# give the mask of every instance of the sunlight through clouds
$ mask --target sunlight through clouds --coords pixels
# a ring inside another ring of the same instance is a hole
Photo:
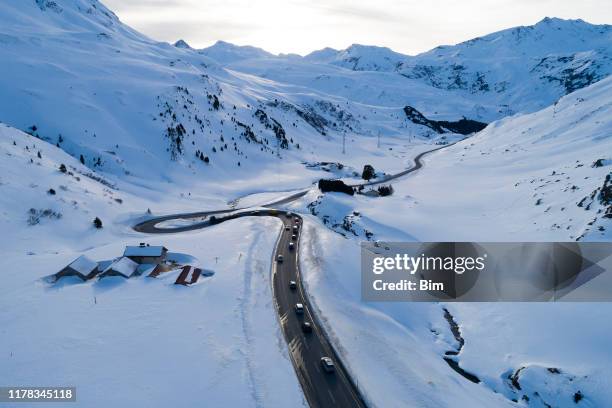
[[[260,47],[274,53],[294,53],[303,54],[326,47],[341,49],[355,43],[386,46],[403,53],[416,54],[442,44],[453,44],[508,27],[533,24],[547,16],[566,18],[581,18],[593,23],[605,23],[611,20],[612,10],[606,0],[583,0],[578,8],[572,0],[555,1],[551,0],[467,0],[459,2],[448,0],[434,0],[427,2],[382,0],[375,2],[360,2],[345,0],[261,0],[256,2],[247,0],[103,0],[122,20],[155,39],[172,42],[182,38],[195,48],[208,47],[218,40]]]

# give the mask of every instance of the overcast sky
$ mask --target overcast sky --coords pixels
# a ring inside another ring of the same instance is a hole
[[[385,46],[407,54],[415,54],[443,44],[453,44],[508,27],[533,24],[545,17],[580,18],[593,23],[612,23],[612,7],[609,0],[452,0],[404,1],[384,0],[366,1],[348,0],[109,0],[101,0],[108,6],[126,23],[154,39],[171,42],[184,38],[192,47],[201,48],[211,45],[219,39],[241,45],[254,45],[275,53],[297,53],[302,55],[327,46],[342,49],[354,43]]]

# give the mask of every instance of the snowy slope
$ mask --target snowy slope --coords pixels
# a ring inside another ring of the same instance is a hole
[[[279,226],[276,220],[244,218],[196,232],[144,238],[130,229],[138,219],[161,214],[262,204],[307,187],[322,176],[357,180],[364,164],[372,164],[380,174],[401,171],[420,152],[462,137],[439,133],[408,120],[403,107],[412,106],[431,119],[457,120],[462,116],[493,123],[477,135],[428,157],[421,171],[393,182],[395,193],[388,197],[322,195],[314,188],[291,208],[306,214],[301,260],[308,292],[349,369],[372,406],[467,407],[517,406],[512,400],[539,393],[532,406],[573,407],[577,390],[584,394],[583,406],[604,406],[612,399],[607,305],[447,306],[459,325],[466,342],[458,361],[482,379],[481,385],[470,383],[448,367],[441,357],[456,345],[441,305],[365,304],[360,301],[358,240],[610,240],[612,142],[611,129],[610,26],[594,26],[581,21],[547,19],[534,26],[506,30],[454,46],[438,48],[418,56],[404,56],[385,48],[354,45],[345,50],[324,49],[307,56],[274,56],[262,50],[220,42],[205,50],[194,50],[182,41],[174,45],[156,42],[122,24],[113,13],[96,0],[6,0],[0,9],[0,229],[5,233],[0,268],[0,384],[44,384],[50,371],[57,382],[77,385],[84,406],[139,405],[156,406],[204,404],[242,406],[299,406],[305,403],[276,320],[269,284],[270,256]],[[49,287],[42,279],[81,255],[108,261],[121,254],[123,246],[144,240],[163,245],[215,273],[192,288],[174,288],[174,272],[165,279],[95,282]],[[103,220],[104,229],[93,228],[94,216]],[[523,386],[523,395],[508,379],[510,375]],[[178,403],[172,390],[182,392]],[[45,366],[32,370],[33,361]]]
[[[455,407],[493,407],[514,406],[539,407],[608,406],[612,396],[612,371],[608,363],[612,357],[608,344],[612,334],[608,320],[612,307],[607,303],[539,304],[502,303],[488,304],[460,304],[366,303],[361,301],[359,241],[367,238],[394,241],[563,241],[612,239],[612,202],[610,198],[612,171],[612,77],[561,98],[556,104],[533,114],[513,116],[494,123],[474,137],[426,157],[424,168],[402,180],[394,181],[394,195],[376,198],[333,193],[309,195],[294,209],[316,213],[305,230],[308,244],[301,247],[304,273],[309,291],[352,372],[370,400],[384,406]],[[482,381],[476,385],[454,372],[443,360],[444,352],[458,348],[445,318],[444,306],[458,325],[465,344],[458,356],[459,365]],[[342,235],[330,232],[328,226],[335,224]]]
[[[127,191],[111,186],[62,150],[41,140],[0,124],[0,228],[4,235],[0,263],[0,384],[42,384],[69,385],[77,387],[77,407],[140,406],[157,407],[190,407],[204,399],[208,405],[229,404],[233,406],[301,406],[305,403],[278,326],[269,281],[270,257],[280,225],[276,219],[242,219],[203,231],[166,237],[137,235],[130,226],[145,215],[146,208],[179,208],[186,205],[169,190],[149,194],[137,188]],[[172,257],[205,269],[207,276],[191,287],[173,285],[179,271],[169,272],[156,279],[143,276],[126,280],[118,277],[85,282],[65,277],[53,286],[43,278],[60,270],[83,253],[92,260],[109,262],[123,253],[125,245],[133,245],[143,241],[162,244],[169,248]],[[92,222],[96,215],[103,220],[103,229],[95,229]]]
[[[97,0],[29,1],[9,0],[0,8],[0,56],[3,62],[0,72],[0,86],[4,95],[0,104],[0,121],[56,144],[76,158],[83,156],[85,165],[119,180],[155,187],[156,183],[168,181],[192,185],[205,178],[227,183],[239,178],[256,184],[258,176],[270,171],[278,175],[278,166],[303,169],[301,163],[317,157],[331,161],[341,145],[342,134],[349,133],[359,156],[368,154],[370,149],[359,147],[381,132],[402,138],[407,132],[428,142],[434,139],[427,128],[407,121],[399,106],[372,106],[343,97],[226,69],[202,53],[185,46],[178,47],[153,41],[127,27]],[[218,43],[215,56],[256,52],[251,49]],[[352,165],[363,165],[361,159]]]
[[[340,94],[348,98],[370,104],[397,105],[405,103],[431,115],[437,114],[447,118],[463,115],[486,122],[519,112],[532,112],[550,105],[560,97],[604,78],[612,72],[612,25],[593,25],[580,20],[567,20],[547,18],[534,25],[508,29],[452,46],[440,46],[428,52],[414,56],[403,55],[384,47],[353,45],[344,50],[322,49],[300,59],[258,55],[229,61],[232,68],[281,81],[299,84],[325,92]],[[345,70],[357,72],[352,75]]]
[[[413,175],[392,183],[396,193],[389,197],[375,198],[329,194],[319,199],[310,209],[320,217],[327,216],[338,224],[355,209],[361,215],[354,220],[357,228],[374,232],[374,239],[457,240],[524,240],[527,235],[530,240],[609,240],[611,231],[610,182],[606,181],[611,173],[612,153],[612,78],[608,78],[564,97],[557,103],[536,113],[510,117],[494,123],[473,137],[426,157],[424,168]]]
[[[508,29],[456,45],[439,47],[406,62],[397,70],[403,75],[422,80],[435,87],[485,95],[495,95],[500,106],[507,106],[508,112],[532,112],[550,105],[561,96],[591,84],[609,75],[612,71],[612,25],[593,25],[580,20],[565,20],[554,18],[546,18],[535,25]]]

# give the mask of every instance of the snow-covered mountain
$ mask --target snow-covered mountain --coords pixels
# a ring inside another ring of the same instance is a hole
[[[307,61],[331,64],[357,71],[381,71],[390,72],[398,70],[401,66],[409,57],[403,54],[397,53],[386,47],[369,46],[357,44],[354,44],[343,50],[335,50],[328,48],[310,53],[303,58]]]
[[[398,97],[405,100],[428,99],[432,93],[437,100],[453,100],[458,102],[448,102],[456,111],[473,118],[488,121],[516,113],[533,112],[554,103],[559,97],[602,79],[612,73],[612,25],[593,25],[580,20],[564,20],[556,18],[546,18],[534,25],[507,29],[451,46],[442,46],[415,56],[407,56],[383,47],[353,45],[344,50],[324,49],[304,56],[300,65],[294,58],[284,63],[281,57],[245,57],[241,62],[234,60],[231,67],[278,80],[296,83],[329,92],[337,92],[334,82],[350,86],[352,92],[342,93],[347,97],[373,103],[398,104]],[[347,85],[346,80],[347,74],[333,70],[323,73],[318,72],[321,68],[313,68],[308,64],[321,64],[366,73],[353,76],[358,79],[362,86]],[[378,72],[377,79],[383,78],[383,73],[399,74],[410,81],[390,78],[397,91],[383,86],[382,92],[372,93],[372,89],[381,89],[372,79],[372,72]],[[435,108],[435,103],[422,102],[414,104],[420,109],[433,115],[439,109],[447,116],[453,109]],[[470,101],[468,110],[461,101],[465,98]],[[309,72],[313,72],[310,82],[304,82]],[[412,91],[404,94],[403,89]],[[361,93],[368,95],[365,100]]]
[[[60,147],[92,168],[114,176],[140,183],[156,183],[160,181],[211,178],[219,180],[254,177],[268,169],[276,173],[279,165],[302,167],[302,161],[334,160],[344,134],[350,133],[356,158],[367,152],[360,141],[369,141],[380,132],[404,138],[406,134],[425,140],[436,140],[438,136],[425,127],[407,120],[402,110],[403,105],[367,104],[340,94],[324,92],[228,69],[205,55],[207,51],[192,50],[185,42],[174,46],[153,41],[122,24],[113,13],[96,0],[28,1],[11,0],[3,3],[0,13],[0,56],[3,62],[0,79],[3,97],[0,103],[0,121],[37,136]],[[219,43],[207,52],[220,59],[231,60],[237,55],[269,55],[258,50]],[[360,158],[354,165],[364,165]]]
[[[53,142],[78,159],[82,155],[87,166],[112,174],[150,180],[173,179],[172,174],[186,168],[195,176],[230,177],[235,170],[248,174],[274,164],[278,144],[285,162],[311,161],[306,152],[329,151],[322,146],[339,146],[344,133],[352,134],[357,146],[380,133],[399,136],[407,134],[425,139],[434,135],[430,129],[406,118],[404,107],[411,106],[430,118],[457,120],[463,116],[485,122],[517,112],[531,112],[546,106],[567,92],[603,78],[610,73],[610,26],[593,26],[581,21],[545,20],[534,26],[507,30],[451,47],[441,47],[415,57],[404,56],[385,48],[354,45],[343,51],[327,49],[305,57],[275,56],[254,47],[238,47],[221,41],[205,50],[194,50],[183,41],[173,45],[155,42],[122,24],[112,12],[95,0],[31,1],[4,1],[0,16],[0,53],[4,62],[0,83],[4,96],[0,104],[0,121]]]
[[[269,275],[279,222],[265,217],[245,217],[184,234],[144,237],[131,229],[137,221],[153,215],[259,205],[308,189],[303,197],[285,206],[304,217],[299,259],[308,295],[350,372],[372,405],[444,407],[605,406],[612,397],[608,317],[607,304],[514,305],[367,304],[361,300],[359,240],[611,240],[612,224],[612,94],[611,27],[549,18],[533,26],[509,29],[457,45],[440,47],[418,56],[406,56],[385,48],[354,45],[344,50],[323,49],[306,56],[274,55],[259,49],[220,42],[201,51],[180,40],[173,45],[152,40],[126,26],[98,0],[4,0],[0,6],[0,227],[5,234],[0,261],[0,384],[45,384],[51,371],[57,384],[77,384],[81,406],[166,406],[177,403],[174,390],[183,389],[179,405],[192,406],[204,397],[213,405],[282,407],[306,404],[289,359],[273,305]],[[165,279],[47,285],[41,280],[82,254],[107,261],[121,254],[123,245],[153,239],[213,272],[212,277],[191,288],[176,288],[172,272]],[[384,197],[320,192],[312,183],[325,176],[357,182],[366,163],[380,176],[406,169],[418,153],[458,140],[455,145],[427,156],[421,170],[393,181],[394,194]],[[452,370],[442,358],[457,342],[444,313],[446,306],[456,318],[466,344],[456,361],[483,381],[475,385]],[[460,128],[479,129],[488,126],[465,140]],[[103,220],[103,229],[93,227],[94,216]],[[185,389],[185,378],[200,379]]]
[[[221,63],[229,63],[241,60],[249,59],[268,58],[273,57],[273,54],[269,53],[262,49],[250,46],[239,46],[223,41],[217,41],[214,45],[199,51],[200,54],[211,58]]]

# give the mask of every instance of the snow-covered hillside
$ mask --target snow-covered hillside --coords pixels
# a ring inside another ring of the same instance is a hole
[[[55,146],[0,123],[0,229],[4,234],[0,263],[0,384],[69,384],[77,388],[77,407],[134,406],[165,407],[191,407],[198,401],[222,401],[233,406],[301,406],[304,400],[286,351],[276,319],[269,279],[270,257],[280,225],[276,219],[251,219],[219,225],[207,230],[167,237],[146,237],[133,231],[130,226],[137,220],[147,216],[146,209],[188,207],[187,201],[170,190],[150,191],[134,186],[129,190],[119,189]],[[209,276],[189,288],[173,285],[179,271],[168,272],[158,279],[142,277],[129,280],[114,278],[84,282],[65,277],[56,285],[47,284],[46,278],[83,254],[97,261],[109,261],[122,255],[125,244],[136,244],[143,241],[167,245],[174,258],[186,258],[190,264],[207,269]],[[92,221],[96,216],[102,220],[102,229],[96,229]],[[179,399],[172,390],[181,390]]]
[[[561,98],[558,103],[536,113],[510,117],[494,123],[474,136],[425,158],[425,167],[414,175],[392,183],[396,193],[389,197],[373,198],[361,195],[353,197],[335,194],[326,194],[309,207],[312,212],[343,229],[348,216],[355,230],[373,232],[371,239],[436,241],[502,240],[610,240],[612,229],[611,185],[612,167],[612,78],[608,78]],[[352,216],[352,211],[358,211],[359,217]]]
[[[276,219],[244,217],[196,231],[169,235],[142,235],[131,228],[138,222],[156,215],[257,206],[305,192],[297,201],[281,204],[305,218],[299,244],[301,270],[308,296],[356,384],[372,406],[462,407],[602,407],[612,400],[609,307],[605,304],[492,305],[369,303],[361,301],[359,241],[366,239],[404,241],[491,241],[612,240],[612,27],[575,20],[546,19],[533,26],[508,29],[453,46],[444,46],[416,56],[405,56],[386,48],[354,45],[344,50],[323,49],[306,56],[271,54],[261,49],[222,42],[200,51],[181,41],[171,44],[156,42],[128,27],[98,0],[3,0],[0,7],[0,230],[4,233],[0,259],[0,384],[49,385],[49,372],[55,384],[77,385],[79,406],[295,406],[306,405],[274,308],[270,282],[271,255],[281,226]],[[105,262],[121,255],[123,247],[144,241],[167,246],[174,256],[206,269],[209,275],[192,287],[173,286],[178,270],[155,278],[49,282],[44,279],[82,254]],[[370,164],[378,178],[405,170],[419,153],[458,142],[426,157],[422,170],[387,183],[388,197],[367,188],[354,196],[321,192],[313,183],[322,178],[341,178],[351,184],[361,182],[364,165]],[[446,352],[462,347],[456,361],[481,381],[477,385],[457,373],[442,359]],[[200,223],[200,218],[167,220],[166,226]],[[464,342],[452,331],[455,323]],[[104,228],[93,226],[97,216]]]
[[[366,396],[382,406],[457,407],[493,407],[516,406],[545,407],[608,406],[612,396],[609,340],[612,335],[608,321],[612,306],[606,303],[538,304],[501,303],[491,304],[457,303],[445,305],[392,302],[364,303],[360,297],[360,240],[368,239],[387,241],[570,241],[574,240],[607,241],[612,240],[612,78],[608,78],[566,96],[552,106],[535,113],[510,117],[495,123],[473,137],[426,157],[424,168],[406,178],[393,182],[394,194],[387,197],[349,196],[341,193],[311,194],[293,208],[314,213],[318,219],[306,231],[308,244],[301,247],[305,279],[320,314],[326,316],[328,326],[358,383],[366,390]],[[446,351],[460,348],[459,366],[480,380],[477,385],[459,375],[443,361]],[[451,325],[457,324],[464,346],[459,346]],[[326,224],[341,234],[322,230]]]
[[[37,136],[61,148],[76,158],[82,157],[86,166],[114,177],[140,184],[172,181],[191,185],[204,178],[230,182],[237,178],[254,180],[267,171],[278,173],[279,166],[303,170],[302,161],[333,160],[341,148],[343,134],[347,134],[356,156],[370,152],[362,147],[381,131],[390,136],[405,137],[407,133],[428,142],[437,138],[427,128],[408,121],[399,106],[371,106],[342,97],[225,69],[213,60],[181,43],[177,46],[153,41],[127,27],[97,0],[29,1],[11,0],[3,3],[0,13],[0,53],[3,63],[0,69],[0,86],[3,98],[0,102],[0,121]],[[208,52],[212,55],[252,54],[252,49],[220,43]],[[360,160],[351,164],[358,167],[364,163]]]
[[[511,29],[452,47],[442,47],[415,57],[407,57],[384,48],[354,45],[344,51],[324,50],[302,58],[294,55],[274,56],[262,50],[219,42],[206,50],[195,50],[180,40],[175,46],[150,40],[121,23],[116,16],[97,0],[28,1],[8,0],[0,11],[0,55],[3,61],[0,78],[3,97],[0,103],[0,121],[59,145],[75,158],[84,157],[85,166],[135,183],[182,182],[189,173],[190,185],[203,178],[227,181],[289,166],[297,171],[305,161],[335,161],[344,134],[349,134],[356,157],[370,153],[362,148],[379,134],[429,141],[437,137],[436,133],[407,119],[403,107],[410,106],[433,119],[458,120],[463,116],[485,122],[517,112],[534,111],[554,102],[560,95],[605,77],[610,71],[610,26],[595,26],[579,21],[546,20],[532,27]],[[348,155],[346,164],[358,167],[365,163]]]
[[[396,105],[403,102],[432,115],[440,115],[445,118],[459,114],[487,122],[509,115],[536,111],[553,103],[560,97],[604,78],[612,72],[612,25],[593,25],[580,20],[565,20],[554,18],[546,18],[535,25],[508,29],[452,46],[440,46],[428,52],[414,56],[407,56],[382,47],[353,45],[344,50],[323,49],[310,54],[301,59],[244,54],[242,62],[235,59],[219,61],[234,68],[281,81],[300,84],[326,92],[337,93],[366,103]],[[357,71],[352,76],[346,70]],[[350,89],[342,90],[342,85]]]

